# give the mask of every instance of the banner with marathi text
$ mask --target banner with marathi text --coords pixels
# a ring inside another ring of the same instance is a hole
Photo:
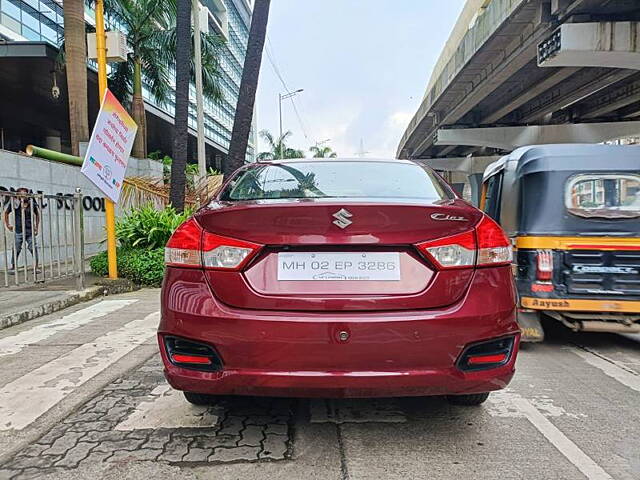
[[[89,143],[82,166],[81,172],[90,180],[109,198],[116,204],[120,195],[129,157],[138,127],[134,121],[112,93],[107,89],[103,98],[101,106]]]

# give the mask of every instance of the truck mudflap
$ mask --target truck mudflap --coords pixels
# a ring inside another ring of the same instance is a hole
[[[539,312],[518,311],[517,316],[517,322],[521,330],[521,342],[533,343],[544,342],[544,331],[541,324]]]

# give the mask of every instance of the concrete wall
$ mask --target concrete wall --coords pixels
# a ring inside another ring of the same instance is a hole
[[[11,191],[21,187],[29,188],[34,192],[41,192],[45,194],[58,194],[67,195],[75,193],[77,187],[82,189],[85,233],[85,253],[91,255],[103,249],[101,242],[105,239],[104,226],[104,202],[102,193],[80,173],[79,167],[59,163],[0,150],[0,191]],[[60,226],[64,228],[63,216],[71,214],[63,202],[45,202],[42,208],[43,227],[37,240],[41,251],[47,261],[49,241],[47,224],[50,212],[52,218],[58,218]],[[162,178],[162,165],[158,162],[147,159],[140,160],[130,157],[126,176],[145,176]],[[0,269],[4,264],[5,243],[2,227],[0,224]],[[11,256],[12,235],[7,234],[9,250],[7,256]],[[69,243],[71,236],[71,224],[69,219],[67,224]],[[122,215],[121,208],[116,208],[116,215]],[[65,237],[62,231],[61,238]]]

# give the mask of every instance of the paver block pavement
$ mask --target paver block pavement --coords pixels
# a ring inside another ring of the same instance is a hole
[[[295,401],[287,399],[222,398],[218,404],[208,407],[217,423],[200,427],[115,430],[116,426],[129,417],[142,402],[148,401],[151,391],[164,384],[160,359],[156,356],[146,362],[142,367],[111,383],[101,390],[99,394],[82,405],[76,412],[54,427],[29,448],[21,452],[0,468],[0,478],[8,477],[18,480],[50,472],[71,471],[81,466],[103,464],[120,464],[130,462],[159,462],[167,464],[200,465],[208,463],[249,462],[264,460],[280,460],[288,458],[290,440],[289,425],[292,421]]]

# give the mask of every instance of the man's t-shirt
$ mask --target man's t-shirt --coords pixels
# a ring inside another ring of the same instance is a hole
[[[14,231],[19,234],[23,233],[22,222],[23,224],[23,211],[24,215],[25,233],[28,235],[32,233],[32,215],[35,222],[36,216],[39,212],[39,208],[36,201],[33,199],[24,199],[16,200],[14,199],[9,202],[5,210],[10,213],[15,212],[14,219]]]

